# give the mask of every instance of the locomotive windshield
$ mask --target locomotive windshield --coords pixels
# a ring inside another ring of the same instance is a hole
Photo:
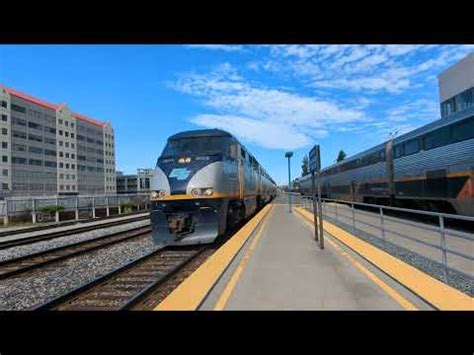
[[[221,154],[225,152],[227,146],[228,138],[224,137],[192,137],[190,138],[185,138],[169,140],[162,153],[162,158],[179,156],[184,155],[204,155]]]

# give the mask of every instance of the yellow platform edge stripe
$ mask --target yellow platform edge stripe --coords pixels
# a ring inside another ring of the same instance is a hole
[[[166,310],[196,310],[200,305],[225,270],[262,220],[265,218],[273,205],[267,205],[224,244],[174,290],[154,309],[155,311]]]
[[[435,307],[441,310],[474,310],[474,298],[471,297],[441,282],[410,265],[377,248],[347,232],[324,220],[324,229],[334,237],[382,270],[396,280]],[[313,222],[313,213],[298,207],[294,209],[307,219]]]

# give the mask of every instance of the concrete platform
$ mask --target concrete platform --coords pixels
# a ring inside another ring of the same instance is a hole
[[[335,240],[326,239],[326,247],[323,251],[319,249],[313,238],[313,227],[297,213],[288,213],[288,206],[282,203],[275,203],[271,211],[249,239],[198,309],[205,310],[217,309],[232,310],[382,310],[433,309],[426,303],[346,247]]]

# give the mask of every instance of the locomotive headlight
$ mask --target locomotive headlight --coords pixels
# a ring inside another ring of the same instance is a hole
[[[191,194],[194,196],[201,196],[202,194],[202,189],[198,188],[194,188],[191,190]]]
[[[184,158],[179,158],[178,161],[178,163],[184,164],[185,163],[189,163],[191,162],[191,158],[189,157],[182,157]]]
[[[204,190],[204,195],[207,196],[211,196],[213,193],[213,188],[207,188],[205,189]]]
[[[196,197],[201,196],[211,196],[213,193],[213,188],[209,187],[205,188],[194,188],[191,190],[191,194]]]
[[[165,197],[166,195],[165,191],[159,190],[157,191],[152,191],[150,195],[151,200],[154,200]]]

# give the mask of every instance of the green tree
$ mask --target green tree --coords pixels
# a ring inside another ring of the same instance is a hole
[[[337,158],[337,162],[339,162],[343,161],[346,157],[346,153],[342,150],[340,150]]]
[[[308,156],[304,156],[301,167],[302,169],[302,176],[305,176],[309,174],[309,161]]]

